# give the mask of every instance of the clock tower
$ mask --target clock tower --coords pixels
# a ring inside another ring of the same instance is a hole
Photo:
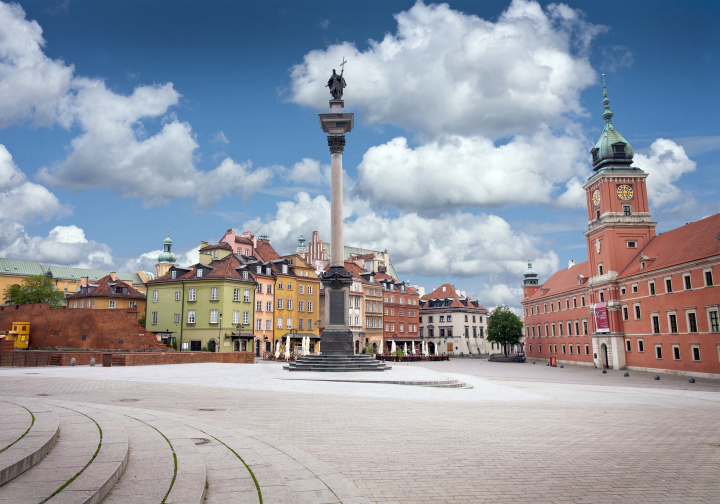
[[[591,152],[594,173],[583,186],[587,193],[588,230],[584,233],[586,237],[590,270],[590,276],[598,281],[616,276],[655,235],[655,223],[651,221],[647,196],[646,181],[648,174],[632,165],[634,153],[632,147],[615,128],[611,120],[614,114],[610,111],[608,96],[603,73],[603,97],[605,126],[599,140]]]

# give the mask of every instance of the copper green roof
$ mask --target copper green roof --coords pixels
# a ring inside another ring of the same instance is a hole
[[[602,133],[598,141],[595,146],[591,151],[593,159],[593,168],[596,172],[603,171],[607,169],[628,169],[632,163],[634,152],[631,146],[613,125],[612,121],[613,114],[610,110],[604,76],[603,73],[603,96],[604,112],[602,116],[605,121],[605,125]],[[629,168],[635,171],[639,169],[633,168]]]
[[[81,277],[89,277],[89,282],[94,282],[110,274],[111,270],[101,270],[52,265],[43,265],[36,261],[5,258],[0,258],[0,275],[16,275],[21,276],[40,275],[45,274],[49,271],[53,278],[75,280],[79,281]],[[142,279],[135,273],[117,273],[117,279],[131,281],[133,285],[139,285],[143,284]]]
[[[18,259],[0,258],[0,275],[16,275],[21,276],[40,275],[45,274],[45,270],[41,264],[35,261],[23,260]]]

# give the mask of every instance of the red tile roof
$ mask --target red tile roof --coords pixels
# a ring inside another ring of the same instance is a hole
[[[83,290],[67,296],[67,299],[74,298],[99,297],[104,297],[128,299],[146,299],[146,296],[132,287],[119,280],[112,280],[111,275],[106,275],[94,283],[89,286],[93,290],[82,288]],[[127,293],[119,293],[115,292],[116,285],[128,290]]]
[[[222,279],[228,279],[243,280],[241,273],[235,269],[243,265],[236,255],[232,254],[224,258],[212,261],[210,265],[212,269],[204,268],[203,276],[198,279],[195,274],[198,268],[204,266],[199,263],[187,268],[181,268],[181,270],[190,269],[187,273],[178,276],[173,280],[170,277],[170,272],[157,279],[149,281],[148,284],[152,283],[168,281],[189,280]],[[255,280],[255,276],[251,268],[246,268],[249,273],[249,280]]]
[[[569,268],[563,269],[558,271],[545,281],[540,288],[526,301],[546,298],[577,289],[580,285],[578,278],[581,274],[583,277],[583,285],[586,281],[590,274],[589,269],[589,261],[585,261]]]
[[[449,283],[447,283],[442,285],[433,291],[420,298],[421,308],[427,308],[430,300],[435,299],[452,299],[450,306],[450,308],[462,308],[469,307],[483,309],[485,308],[480,305],[478,301],[474,301],[467,297],[462,297],[459,290]]]
[[[267,262],[278,259],[280,259],[280,256],[270,244],[260,241],[257,242],[256,252],[259,258],[264,261]]]
[[[621,272],[618,278],[623,278],[638,274],[652,271],[720,254],[720,213],[655,236]],[[646,269],[641,269],[641,258],[644,254]]]
[[[235,242],[237,243],[241,243],[251,245],[253,245],[253,241],[251,239],[240,236],[236,236],[235,238]]]
[[[204,247],[199,250],[201,251],[219,249],[233,250],[231,246],[228,244],[224,242],[213,245],[209,245]]]

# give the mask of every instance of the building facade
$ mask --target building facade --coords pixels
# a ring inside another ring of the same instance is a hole
[[[720,213],[658,235],[650,215],[646,185],[647,173],[632,166],[633,149],[614,127],[606,90],[604,90],[604,130],[596,146],[591,150],[594,173],[584,185],[587,200],[588,228],[585,234],[589,260],[555,273],[541,285],[537,282],[538,273],[530,267],[525,274],[523,306],[528,357],[542,359],[554,357],[559,361],[619,369],[636,369],[673,372],[693,375],[720,377],[720,324],[717,319],[720,290],[716,284],[720,269]]]
[[[393,342],[395,342],[396,348],[405,351],[406,347],[408,354],[421,354],[419,323],[420,304],[418,293],[403,282],[397,281],[389,275],[382,273],[374,273],[375,281],[383,288],[383,307],[384,351],[387,353],[391,351]]]
[[[476,301],[468,298],[465,293],[458,290],[450,284],[444,284],[420,299],[420,334],[423,339],[427,340],[431,355],[485,355],[502,352],[500,345],[486,341],[488,311]]]
[[[232,253],[218,259],[209,258],[207,254],[201,254],[201,260],[211,260],[208,264],[201,263],[185,268],[174,265],[164,276],[148,282],[148,296],[146,312],[146,327],[165,339],[169,338],[176,343],[178,350],[200,351],[214,341],[215,351],[223,352],[240,351],[254,352],[254,297],[256,286],[255,274]]]
[[[133,288],[130,282],[119,280],[116,273],[112,272],[95,282],[89,282],[88,277],[82,277],[80,290],[66,297],[67,307],[71,309],[123,309],[136,310],[138,320],[145,315],[146,295]]]

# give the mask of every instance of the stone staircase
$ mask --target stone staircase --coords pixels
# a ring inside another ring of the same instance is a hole
[[[363,354],[342,356],[328,355],[310,355],[303,357],[297,361],[289,363],[284,369],[291,371],[341,372],[376,371],[384,371],[392,368],[383,361],[375,360],[374,356]]]
[[[302,451],[237,427],[230,430],[203,423],[196,418],[122,406],[95,405],[47,399],[0,397],[0,487],[0,504],[61,504],[131,503],[136,504],[267,503],[370,503],[354,486],[334,469]]]

